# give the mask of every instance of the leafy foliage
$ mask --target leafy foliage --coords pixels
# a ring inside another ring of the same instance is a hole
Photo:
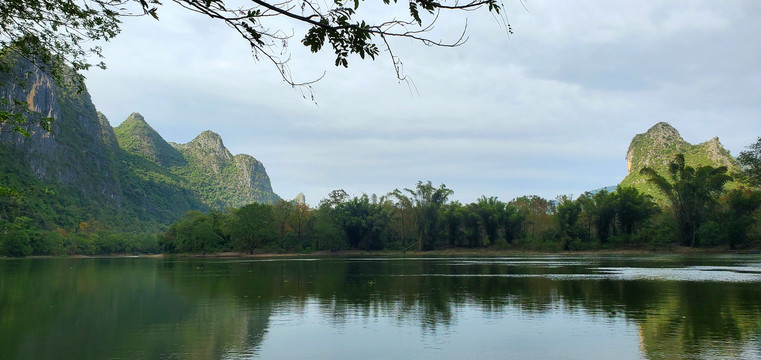
[[[761,137],[759,137],[756,142],[748,146],[747,150],[741,152],[738,157],[738,161],[742,166],[741,170],[735,175],[748,184],[754,187],[761,188]]]
[[[471,11],[482,8],[499,15],[503,5],[497,0],[444,1],[410,0],[407,14],[376,22],[369,22],[374,10],[367,10],[368,20],[356,19],[360,6],[360,0],[335,0],[332,4],[309,0],[300,2],[289,0],[282,2],[254,0],[247,6],[222,0],[193,1],[189,0],[172,0],[177,4],[191,11],[226,24],[250,46],[256,59],[263,57],[271,61],[285,81],[292,85],[307,85],[293,81],[288,64],[289,59],[288,42],[292,36],[287,29],[273,28],[268,25],[273,17],[283,18],[309,27],[300,43],[317,53],[328,43],[336,56],[334,65],[347,67],[349,55],[355,54],[362,58],[368,57],[374,59],[381,52],[376,38],[381,38],[380,43],[389,53],[399,78],[403,79],[400,60],[392,54],[388,38],[399,37],[419,41],[426,45],[455,46],[464,43],[464,31],[455,42],[446,43],[426,38],[424,34],[432,29],[440,11]],[[105,68],[103,61],[93,64],[87,58],[91,56],[102,58],[101,47],[91,44],[112,39],[119,34],[121,19],[126,16],[145,15],[158,19],[158,7],[162,4],[157,0],[95,0],[86,2],[46,0],[7,0],[0,4],[0,48],[12,48],[13,52],[34,62],[42,69],[49,72],[58,80],[63,79],[59,69],[66,67],[73,69],[78,75],[74,78],[81,85],[84,77],[78,72],[94,66]],[[506,16],[502,16],[503,21],[511,32]],[[390,5],[392,1],[382,0],[383,4]],[[421,16],[421,9],[430,16]]]
[[[758,209],[761,208],[761,191],[754,191],[733,189],[727,193],[724,199],[727,209],[723,214],[719,214],[721,235],[718,240],[725,240],[731,249],[735,249],[738,245],[742,245],[748,242],[749,238],[749,232],[759,219]]]
[[[414,189],[405,188],[405,192],[411,195],[404,201],[412,204],[413,212],[418,228],[418,249],[420,251],[432,248],[433,242],[438,236],[440,232],[440,210],[446,202],[448,197],[454,192],[442,184],[437,188],[433,187],[430,181],[426,183],[419,181]],[[398,191],[396,197],[405,197]]]
[[[395,249],[405,251],[414,246],[427,250],[451,248],[487,248],[553,250],[573,250],[630,246],[666,246],[676,230],[668,225],[668,217],[658,217],[659,211],[652,198],[631,187],[619,187],[612,193],[585,194],[576,200],[569,196],[559,196],[557,204],[537,196],[524,196],[505,203],[494,197],[482,196],[474,203],[445,202],[453,191],[443,186],[435,187],[429,182],[420,181],[414,189],[395,190],[385,196],[367,195],[352,197],[342,190],[334,190],[314,209],[304,204],[282,201],[275,204],[252,204],[229,213],[216,213],[222,226],[212,226],[214,233],[206,240],[214,243],[209,247],[224,251],[253,252],[257,251],[292,252]],[[197,242],[196,232],[181,232],[179,228],[201,228],[209,221],[208,216],[192,211],[173,225],[162,241],[167,252],[180,252],[180,244]],[[748,216],[748,227],[742,228],[749,234],[756,219],[755,194],[750,198],[727,200],[737,212]],[[725,213],[717,212],[716,224],[722,232],[734,225],[724,221]],[[726,243],[726,238],[720,238],[719,243]],[[224,243],[232,235],[233,242]],[[595,232],[588,231],[587,224]]]
[[[649,181],[653,184],[668,198],[678,226],[680,242],[686,246],[698,246],[697,230],[715,210],[718,198],[724,190],[724,185],[732,179],[727,173],[727,167],[700,166],[696,169],[685,165],[684,155],[678,153],[669,165],[669,180],[659,174],[653,169],[646,167],[641,170],[642,174],[647,176]]]

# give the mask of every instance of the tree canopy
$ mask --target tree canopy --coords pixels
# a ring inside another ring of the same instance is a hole
[[[710,214],[714,213],[718,198],[723,191],[725,184],[733,179],[726,173],[728,169],[724,166],[715,168],[710,166],[702,166],[695,168],[686,165],[684,155],[678,153],[669,165],[669,173],[670,181],[649,167],[642,168],[641,173],[647,176],[649,182],[655,185],[658,189],[667,196],[675,216],[680,240],[684,246],[698,246],[697,240],[698,230]]]
[[[743,151],[739,154],[738,159],[742,167],[742,171],[737,176],[752,186],[761,187],[761,137],[758,137],[757,141],[747,147],[747,150]]]
[[[361,5],[361,0],[335,0],[331,3],[312,0],[247,0],[236,2],[225,0],[172,0],[183,8],[223,23],[228,26],[250,46],[254,57],[271,61],[285,81],[292,85],[307,84],[312,81],[295,82],[287,65],[291,55],[288,50],[289,40],[298,35],[282,27],[282,22],[275,22],[274,18],[287,19],[295,25],[300,24],[308,28],[299,42],[315,53],[329,46],[335,55],[335,65],[347,67],[350,54],[373,59],[386,49],[400,79],[404,78],[399,58],[395,57],[387,40],[398,37],[410,39],[427,45],[448,47],[460,45],[466,40],[465,27],[449,42],[431,39],[425,35],[432,30],[441,11],[472,11],[481,8],[500,16],[503,5],[500,0],[408,0],[408,6],[404,6],[403,14],[397,14],[390,18],[378,20],[374,10]],[[98,41],[109,41],[119,34],[123,17],[147,15],[159,20],[161,3],[157,0],[93,0],[82,2],[71,0],[6,0],[0,3],[0,48],[8,49],[49,68],[56,76],[60,65],[66,65],[76,72],[95,66],[105,68],[103,61],[91,62],[90,57],[103,58]],[[394,11],[400,11],[398,0],[381,0],[382,4],[392,6]],[[509,32],[506,17],[501,16]]]

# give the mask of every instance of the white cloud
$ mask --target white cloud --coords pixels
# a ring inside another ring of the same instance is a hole
[[[343,188],[352,193],[382,193],[427,179],[453,187],[456,199],[472,201],[481,194],[505,199],[533,193],[548,197],[616,184],[626,173],[624,154],[631,138],[659,121],[670,121],[689,141],[699,142],[718,135],[734,155],[761,133],[761,44],[755,39],[761,28],[757,20],[761,7],[752,1],[721,2],[591,1],[527,1],[527,12],[519,2],[507,1],[506,10],[515,34],[508,37],[491,14],[470,13],[468,18],[469,42],[455,49],[430,48],[407,40],[393,41],[395,55],[401,57],[414,85],[398,82],[386,53],[373,62],[352,58],[349,69],[334,68],[331,53],[312,54],[300,44],[298,35],[291,43],[293,72],[297,78],[310,79],[327,74],[314,88],[318,105],[301,98],[302,93],[284,84],[271,63],[253,61],[248,46],[226,27],[170,5],[160,9],[161,22],[146,18],[128,19],[121,35],[105,47],[109,71],[88,73],[89,85],[96,106],[118,125],[131,111],[139,111],[169,141],[186,142],[206,128],[220,133],[233,153],[250,153],[264,162],[276,191],[286,198],[303,191],[314,205],[332,189]],[[451,40],[466,23],[460,15],[443,17],[433,36]]]

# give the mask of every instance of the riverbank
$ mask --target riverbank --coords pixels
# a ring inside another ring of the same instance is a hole
[[[577,251],[542,251],[523,249],[492,249],[488,248],[476,249],[461,248],[420,251],[381,250],[377,251],[358,250],[322,251],[294,253],[259,252],[252,253],[226,252],[202,254],[121,254],[87,255],[32,256],[25,258],[55,258],[59,257],[82,258],[117,257],[132,258],[166,258],[170,257],[183,258],[295,258],[315,257],[319,258],[342,257],[457,257],[496,257],[534,255],[538,256],[545,255],[573,256],[580,255],[588,256],[601,255],[656,255],[660,254],[667,255],[738,254],[761,254],[761,247],[753,247],[731,250],[723,247],[698,248],[675,246],[670,248],[659,248],[655,249],[637,248],[600,249]]]
[[[604,249],[577,251],[540,251],[516,249],[468,249],[462,248],[421,251],[409,251],[387,250],[374,251],[358,250],[347,250],[334,252],[330,251],[319,251],[307,253],[256,253],[252,254],[233,252],[227,252],[207,254],[183,254],[165,255],[159,254],[150,256],[200,257],[223,258],[284,258],[307,257],[351,257],[366,256],[389,257],[426,257],[481,256],[488,257],[530,255],[561,255],[565,256],[584,255],[632,255],[655,254],[682,254],[686,255],[695,254],[761,254],[761,248],[749,248],[732,250],[720,247],[704,248],[680,247],[673,247],[669,249],[650,249],[642,248],[620,249]]]

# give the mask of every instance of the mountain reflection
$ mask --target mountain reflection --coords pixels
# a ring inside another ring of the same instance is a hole
[[[653,359],[688,357],[740,358],[759,354],[761,323],[761,287],[758,282],[710,282],[655,280],[618,280],[595,277],[597,267],[610,265],[653,266],[624,259],[596,259],[579,262],[562,261],[539,264],[528,261],[502,262],[496,260],[418,259],[227,260],[119,259],[31,259],[0,262],[0,359],[44,358],[75,359],[127,358],[132,359],[180,358],[184,359],[251,358],[268,352],[268,340],[277,341],[279,335],[268,333],[300,316],[306,336],[318,336],[310,326],[336,330],[339,343],[342,328],[353,329],[352,322],[360,321],[371,329],[379,318],[401,331],[417,327],[423,336],[445,332],[454,337],[467,335],[460,326],[470,326],[473,313],[508,321],[516,317],[527,321],[556,314],[572,314],[572,321],[611,321],[635,328],[640,356]],[[548,276],[560,274],[578,274],[572,278]],[[391,354],[394,344],[385,344]],[[593,344],[596,339],[579,339]],[[554,342],[549,337],[543,347]],[[381,343],[384,339],[366,339]]]

